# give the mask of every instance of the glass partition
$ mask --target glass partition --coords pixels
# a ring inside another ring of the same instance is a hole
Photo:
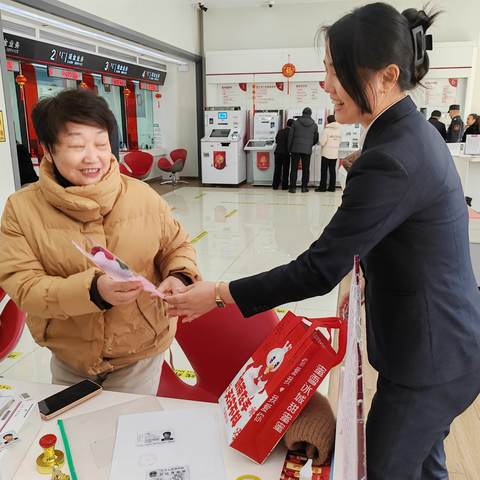
[[[153,94],[151,91],[138,88],[135,89],[136,100],[137,123],[138,137],[138,145],[140,149],[149,149],[153,148],[154,139],[153,130]]]

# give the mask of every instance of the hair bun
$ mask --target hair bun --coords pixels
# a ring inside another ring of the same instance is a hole
[[[424,10],[418,10],[414,8],[410,8],[403,11],[402,14],[407,20],[409,25],[410,30],[420,26],[422,27],[424,33],[431,27],[435,20],[435,19],[440,12],[427,12]],[[418,85],[428,72],[429,68],[429,56],[425,51],[423,63],[415,66],[415,59],[412,58],[413,67],[412,68],[412,76],[411,80],[412,86]],[[412,37],[412,46],[414,41],[413,36]]]
[[[423,10],[418,10],[414,8],[410,8],[402,12],[402,15],[407,18],[407,20],[411,29],[421,25],[425,33],[429,29],[434,21],[438,13],[428,13]]]

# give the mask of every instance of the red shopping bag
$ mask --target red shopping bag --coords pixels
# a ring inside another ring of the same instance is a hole
[[[342,361],[345,352],[347,323],[338,317],[307,319],[288,312],[272,333],[255,352],[230,384],[219,400],[225,418],[227,435],[229,445],[258,463],[262,463],[280,440],[331,369]],[[338,347],[335,351],[332,345],[333,338],[332,329],[339,329]]]

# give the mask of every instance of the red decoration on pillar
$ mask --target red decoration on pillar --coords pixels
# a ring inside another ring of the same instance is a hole
[[[319,83],[321,88],[324,89],[325,87],[325,81],[320,81]]]
[[[162,96],[161,93],[157,92],[156,94],[155,92],[155,96],[154,94],[156,101],[157,99],[157,107],[160,108],[160,100]]]
[[[32,64],[21,62],[21,73],[26,77],[27,81],[24,85],[24,104],[25,120],[27,128],[27,133],[30,151],[33,157],[37,157],[39,162],[43,155],[43,151],[37,137],[31,118],[31,113],[34,107],[38,102],[38,92],[35,68]]]
[[[94,79],[92,75],[88,73],[83,73],[82,76],[82,81],[80,85],[84,84],[85,86],[83,87],[82,85],[82,88],[86,88],[96,91],[94,90],[98,90],[95,85],[95,83]]]
[[[27,78],[21,73],[19,73],[16,77],[15,82],[19,85],[21,98],[20,98],[23,103],[25,99],[24,94],[24,87],[27,82]]]
[[[284,91],[284,82],[276,82],[276,86],[278,90],[283,91]]]
[[[125,101],[125,111],[127,127],[127,145],[129,150],[138,150],[138,137],[137,120],[136,105],[135,84],[131,81],[127,81],[127,86],[123,90],[124,97]]]
[[[449,78],[448,80],[450,85],[453,87],[457,88],[458,84],[458,79],[456,78]]]
[[[238,84],[240,89],[241,89],[241,90],[246,92],[247,90],[247,83],[241,82],[243,83],[240,83]]]

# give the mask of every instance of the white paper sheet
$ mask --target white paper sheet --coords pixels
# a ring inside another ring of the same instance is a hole
[[[195,408],[121,416],[118,421],[116,442],[110,476],[111,480],[227,480],[222,456],[223,448],[220,441],[218,421],[214,411],[207,408]]]

